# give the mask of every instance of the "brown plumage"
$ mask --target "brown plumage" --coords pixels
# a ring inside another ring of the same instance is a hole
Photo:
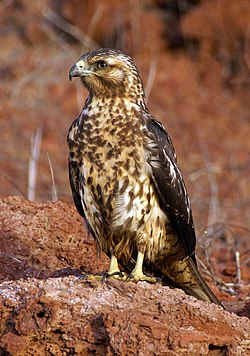
[[[83,84],[89,91],[89,96],[80,115],[71,125],[68,136],[69,154],[69,175],[74,201],[79,213],[83,216],[97,243],[98,248],[111,257],[110,274],[119,271],[117,260],[134,280],[151,280],[144,273],[160,278],[163,284],[179,287],[194,297],[221,305],[198,272],[195,257],[195,247],[196,239],[190,203],[182,177],[177,165],[175,152],[171,140],[162,124],[151,116],[145,104],[143,86],[137,69],[130,57],[117,50],[109,49],[101,49],[83,55],[70,71],[70,77],[80,77]]]

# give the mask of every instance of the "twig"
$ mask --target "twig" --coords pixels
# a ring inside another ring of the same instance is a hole
[[[36,133],[32,135],[31,140],[31,147],[29,163],[28,178],[28,189],[27,198],[30,200],[35,200],[35,196],[37,177],[37,172],[38,168],[37,165],[40,153],[40,150],[42,138],[42,130],[43,129],[39,128],[36,131]]]
[[[199,263],[206,274],[213,278],[214,281],[215,279],[215,275],[210,263],[209,264],[209,270],[207,267],[196,255],[196,258]]]
[[[36,1],[36,3],[43,17],[44,17],[51,23],[58,28],[69,34],[78,40],[85,48],[90,49],[95,49],[100,47],[96,42],[84,33],[77,27],[71,24],[65,20],[48,7],[46,5],[44,8],[40,5],[39,1]]]
[[[207,227],[208,225],[208,234],[210,234],[209,227],[215,223],[219,218],[220,220],[220,206],[218,198],[219,194],[219,190],[217,182],[215,177],[214,176],[212,167],[209,155],[208,149],[205,143],[200,141],[200,148],[205,166],[207,172],[210,188],[211,195],[209,207],[208,218]]]
[[[47,158],[49,163],[50,173],[51,173],[52,185],[51,192],[52,190],[52,201],[55,202],[58,200],[57,191],[55,183],[53,168],[51,162],[50,157],[48,151],[47,154]]]
[[[65,52],[70,55],[72,51],[72,47],[69,46],[63,39],[63,38],[57,35],[52,27],[47,23],[41,23],[43,24],[39,24],[40,29],[55,43]],[[72,56],[73,58],[73,55]]]
[[[91,17],[91,18],[87,31],[87,36],[90,38],[92,38],[96,25],[101,17],[104,10],[104,8],[103,4],[100,4],[100,2],[96,9],[94,13]]]
[[[151,62],[148,76],[145,88],[146,104],[147,104],[152,88],[154,81],[156,73],[156,67],[157,63],[156,59],[152,59]]]
[[[189,174],[189,179],[192,181],[194,181],[198,179],[204,175],[208,173],[207,172],[206,168],[200,168]],[[212,172],[214,174],[220,174],[222,172],[222,168],[220,167],[213,166],[212,168],[211,166],[210,172]]]
[[[12,259],[17,262],[21,263],[24,261],[17,258],[14,256],[0,252],[0,256],[5,257],[7,257]]]
[[[236,265],[236,284],[240,284],[241,282],[241,274],[240,259],[240,254],[237,250],[235,253]]]
[[[214,276],[215,274],[212,266],[210,262],[210,257],[209,246],[210,248],[212,243],[211,239],[206,238],[205,243],[203,243],[203,246],[202,246],[204,250],[207,264],[208,265],[208,269],[211,275]],[[208,234],[207,230],[205,230],[204,233],[206,235]]]
[[[236,293],[235,288],[237,288],[237,285],[236,285],[232,283],[227,283],[221,282],[220,289],[220,290],[225,292],[231,295],[237,295],[237,291]]]

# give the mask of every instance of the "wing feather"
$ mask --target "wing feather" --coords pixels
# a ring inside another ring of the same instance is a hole
[[[81,198],[79,192],[79,171],[77,162],[72,161],[74,160],[69,159],[69,179],[72,192],[73,199],[78,212],[85,220],[85,215],[82,204]]]
[[[79,191],[79,186],[83,192],[84,186],[83,182],[79,181],[80,179],[78,164],[77,162],[72,160],[69,157],[69,179],[72,192],[73,199],[77,210],[79,214],[83,217],[87,227],[91,234],[95,239],[96,240],[95,234],[93,230],[86,217],[83,206],[84,206],[84,202],[81,197]]]
[[[193,260],[195,261],[194,253],[196,241],[196,237],[194,227],[190,202],[182,176],[177,164],[175,152],[172,142],[163,125],[149,115],[146,115],[146,123],[149,134],[149,145],[148,164],[150,165],[152,174],[152,180],[159,197],[159,200],[162,208],[168,216],[173,227],[179,238],[183,244],[185,249],[186,255],[192,255]]]

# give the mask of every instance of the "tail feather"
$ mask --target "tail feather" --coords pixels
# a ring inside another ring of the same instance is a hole
[[[221,303],[212,291],[208,286],[203,278],[199,272],[196,266],[191,258],[189,258],[188,261],[189,266],[197,280],[198,287],[193,289],[195,290],[194,291],[200,299],[209,301],[223,307],[222,303]]]
[[[209,302],[214,303],[224,308],[222,304],[208,286],[203,278],[199,272],[196,265],[194,261],[191,257],[188,257],[183,260],[176,262],[172,264],[170,270],[171,275],[168,273],[166,273],[162,280],[163,284],[165,279],[167,285],[169,277],[173,281],[175,285],[182,289],[188,294],[197,298],[198,299]],[[166,280],[165,278],[166,274],[167,276]]]

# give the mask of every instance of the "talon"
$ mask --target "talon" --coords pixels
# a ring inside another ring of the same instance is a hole
[[[114,272],[110,274],[109,273],[107,278],[109,278],[116,277],[116,275],[119,279],[119,277],[122,278],[124,277],[124,273],[123,273],[119,271],[116,271]]]
[[[88,277],[89,276],[91,275],[86,273],[84,274],[82,274],[78,276],[78,279],[82,280]]]
[[[109,278],[109,276],[110,276],[108,272],[103,272],[102,275],[101,281],[103,284],[105,280]]]
[[[117,258],[113,255],[111,256],[110,267],[108,272],[102,272],[94,274],[83,274],[77,278],[81,280],[85,280],[90,282],[95,280],[104,283],[106,279],[116,279],[124,281],[131,281],[136,283],[140,281],[145,281],[149,283],[154,284],[161,283],[160,278],[151,276],[143,273],[142,268],[144,253],[138,252],[136,265],[132,272],[128,275],[125,273],[120,271],[118,265]]]
[[[144,255],[145,254],[139,251],[137,257],[136,265],[131,273],[127,278],[128,281],[132,281],[137,283],[139,281],[146,281],[150,283],[154,284],[158,283],[158,279],[149,275],[149,276],[144,274],[142,270]]]
[[[102,276],[102,282],[106,281],[104,280],[107,279],[113,279],[126,280],[124,279],[128,276],[125,276],[125,274],[119,271],[116,271],[111,273],[107,272],[104,272]]]
[[[145,281],[152,284],[156,284],[160,282],[160,279],[156,277],[148,276],[144,274],[138,275],[134,275],[132,272],[131,274],[127,276],[127,281],[131,281],[136,283],[140,281]]]
[[[89,282],[96,280],[101,280],[102,278],[102,273],[99,273],[95,274],[83,274],[77,277],[81,280],[82,280],[91,281]]]
[[[161,279],[160,277],[154,277],[156,280],[157,285],[158,284],[162,284]]]

